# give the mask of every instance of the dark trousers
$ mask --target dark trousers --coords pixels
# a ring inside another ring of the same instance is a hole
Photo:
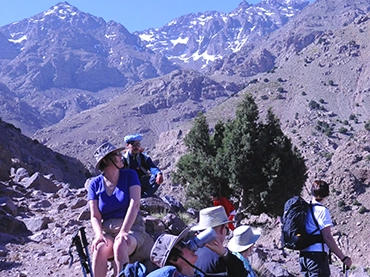
[[[155,180],[156,180],[154,175],[144,175],[140,178],[141,188],[141,197],[144,198],[150,197],[154,195],[154,194],[157,190],[159,186],[156,182]]]
[[[305,277],[329,277],[330,275],[329,260],[329,255],[325,252],[301,252],[300,254],[299,261],[302,275]]]

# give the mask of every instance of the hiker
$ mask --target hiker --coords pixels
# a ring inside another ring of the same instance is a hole
[[[222,251],[217,251],[217,253],[211,250],[207,247],[200,248],[196,253],[202,259],[198,259],[195,265],[203,271],[208,276],[212,276],[212,274],[217,274],[222,276],[239,277],[243,277],[247,276],[247,272],[244,267],[243,262],[230,252],[227,248],[223,246],[225,239],[229,232],[228,225],[230,221],[227,216],[225,210],[222,206],[217,206],[215,207],[210,207],[200,210],[199,215],[199,223],[191,228],[191,230],[198,231],[211,227],[215,230],[218,236],[214,243],[218,244]]]
[[[240,259],[243,263],[245,268],[248,272],[247,277],[257,277],[250,264],[248,257],[252,253],[253,247],[256,241],[257,241],[261,234],[258,230],[254,230],[249,226],[243,225],[236,228],[233,233],[233,236],[229,242],[228,245],[229,250]]]
[[[141,197],[144,198],[152,196],[158,189],[159,185],[163,183],[163,176],[159,168],[154,164],[152,160],[147,154],[143,152],[143,148],[141,146],[142,134],[135,134],[133,135],[128,135],[123,138],[126,143],[126,147],[128,150],[123,154],[125,168],[129,168],[134,169],[137,173],[139,177],[141,185]]]
[[[145,227],[144,222],[139,213],[140,203],[140,183],[137,175],[135,171],[130,169],[123,169],[122,153],[123,147],[118,148],[107,142],[98,147],[94,153],[96,164],[95,168],[100,170],[103,173],[91,179],[88,186],[88,197],[91,215],[91,221],[95,236],[92,245],[92,264],[93,272],[95,277],[105,277],[107,273],[107,263],[108,259],[114,258],[114,276],[123,269],[125,264],[129,262],[129,255],[142,245],[145,239]]]
[[[201,277],[205,276],[203,272],[196,267],[195,263],[199,257],[186,239],[190,228],[186,228],[177,236],[169,234],[163,234],[159,236],[153,246],[150,254],[150,258],[153,263],[157,265],[160,269],[151,272],[147,277],[177,276],[180,277]],[[215,236],[211,238],[209,243],[205,244],[211,251],[213,251],[219,255],[223,253],[224,247],[215,241]]]
[[[211,193],[211,199],[212,201],[214,206],[223,206],[230,221],[233,221],[236,213],[234,205],[226,198],[221,196],[218,192],[215,191]],[[231,222],[228,224],[228,228],[233,231],[235,228],[234,224]]]
[[[338,246],[331,233],[331,226],[333,226],[330,214],[327,208],[323,206],[325,200],[329,195],[329,186],[325,181],[315,180],[312,185],[311,189],[313,210],[313,215],[316,219],[319,226],[320,230],[315,233],[319,234],[321,231],[324,243],[316,243],[300,251],[299,261],[301,269],[301,273],[306,277],[323,277],[330,276],[329,259],[329,249],[349,268],[352,263],[351,257],[345,256]],[[307,219],[306,228],[308,233],[311,233],[317,230],[316,225],[312,217],[312,213],[309,211]]]

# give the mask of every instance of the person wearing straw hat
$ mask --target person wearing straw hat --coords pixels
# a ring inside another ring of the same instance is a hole
[[[150,273],[147,277],[166,277],[164,276],[173,277],[201,277],[205,276],[204,272],[195,266],[198,256],[190,246],[188,238],[189,228],[185,228],[178,236],[167,234],[160,235],[153,246],[150,255],[150,260],[160,268]],[[218,245],[211,245],[212,241],[204,245],[213,249],[212,251],[221,251],[224,249]]]
[[[259,238],[261,234],[258,230],[254,230],[249,226],[243,225],[236,228],[233,233],[233,236],[229,242],[228,245],[229,250],[233,252],[233,254],[237,256],[243,263],[245,268],[248,272],[247,277],[257,277],[250,264],[248,260],[248,257],[251,253],[253,249],[254,244]]]
[[[141,191],[139,179],[135,171],[128,169],[123,170],[122,153],[123,147],[118,148],[107,142],[99,146],[94,153],[96,161],[95,169],[102,171],[101,174],[89,180],[87,185],[92,227],[94,231],[95,237],[92,243],[92,270],[95,277],[105,277],[107,273],[107,265],[108,259],[114,258],[114,272],[115,276],[120,272],[129,261],[129,255],[142,245],[145,239],[145,225],[139,213],[140,203],[140,195]]]
[[[247,276],[247,272],[244,267],[243,262],[230,252],[229,249],[223,246],[225,239],[229,232],[228,223],[232,222],[227,217],[225,210],[222,206],[218,206],[214,207],[210,207],[200,210],[199,215],[199,223],[191,228],[191,230],[198,231],[202,231],[209,227],[213,228],[217,234],[216,240],[207,245],[211,247],[218,247],[218,251],[213,251],[208,247],[198,248],[197,255],[203,259],[198,259],[195,265],[209,276],[218,276],[243,277]]]

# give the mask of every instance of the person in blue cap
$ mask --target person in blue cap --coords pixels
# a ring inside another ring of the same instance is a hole
[[[150,157],[145,153],[141,147],[142,135],[140,134],[135,134],[131,135],[128,135],[123,138],[126,144],[127,151],[123,154],[123,159],[125,167],[126,168],[134,169],[137,173],[139,177],[141,185],[141,197],[144,198],[152,196],[158,189],[159,185],[163,183],[163,177],[162,173],[159,168],[155,165]]]

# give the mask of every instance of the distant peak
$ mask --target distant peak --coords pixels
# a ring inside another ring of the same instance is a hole
[[[67,2],[60,2],[50,8],[44,13],[51,13],[57,10],[64,10],[68,12],[75,12],[79,10],[74,6],[71,5]]]

